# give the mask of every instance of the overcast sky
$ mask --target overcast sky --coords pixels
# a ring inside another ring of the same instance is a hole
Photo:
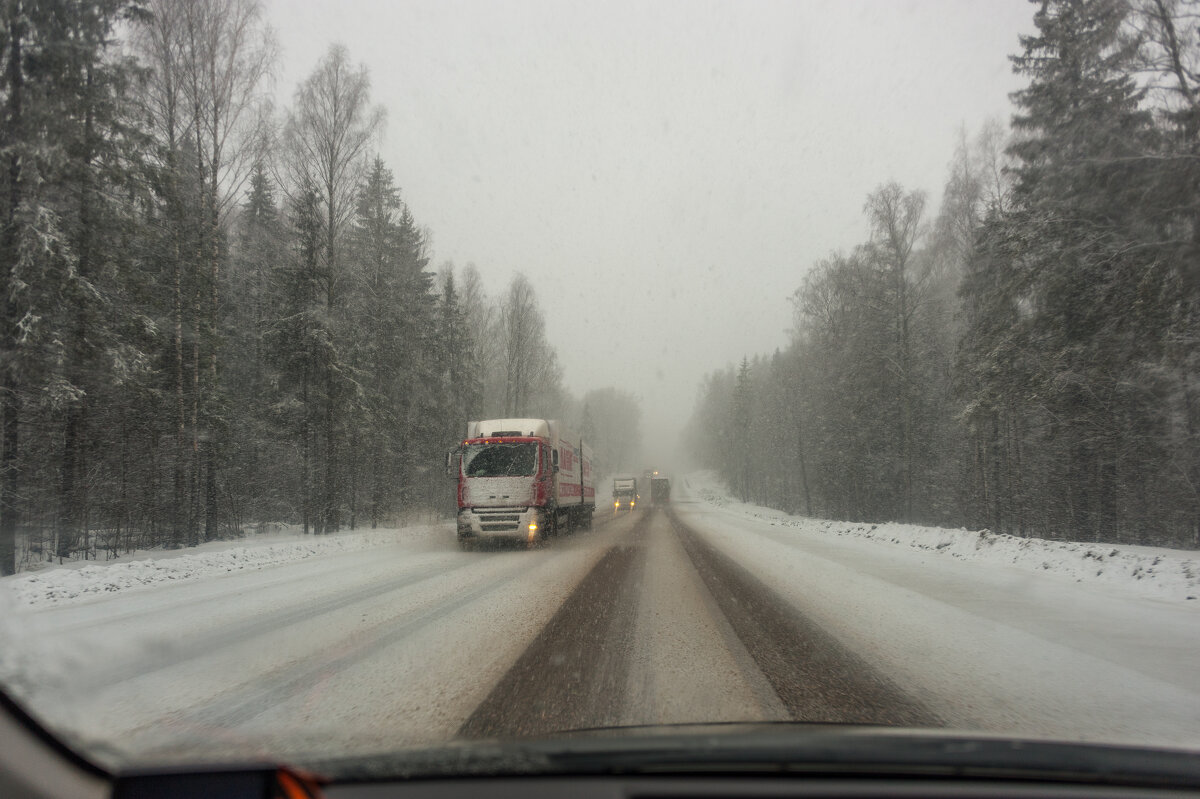
[[[928,191],[934,213],[960,127],[973,132],[989,117],[1009,118],[1008,93],[1021,86],[1006,57],[1018,50],[1018,34],[1031,32],[1034,7],[1024,0],[942,0],[938,2],[699,2],[521,2],[269,0],[267,10],[282,50],[276,92],[282,108],[333,41],[347,45],[351,59],[370,68],[373,101],[387,108],[388,123],[380,148],[417,220],[433,232],[433,262],[476,263],[493,295],[501,293],[517,270],[532,280],[572,392],[613,385],[641,395],[652,460],[689,418],[702,375],[753,354],[785,347],[791,320],[790,296],[815,260],[863,241],[868,233],[861,211],[866,194],[888,179]]]

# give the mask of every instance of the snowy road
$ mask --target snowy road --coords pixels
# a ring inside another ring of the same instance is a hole
[[[775,595],[733,561],[719,554],[668,512],[655,509],[637,514],[631,532],[611,548],[545,629],[459,731],[468,738],[536,735],[571,728],[692,721],[769,720],[849,721],[923,726],[939,721],[793,609],[781,608]]]
[[[562,539],[539,551],[458,552],[451,533],[335,554],[19,613],[5,625],[5,646],[21,648],[20,691],[45,718],[119,754],[195,757],[285,756],[303,761],[309,753],[367,753],[464,737],[531,735],[578,727],[725,720],[859,721],[1200,746],[1200,614],[1195,603],[1158,601],[983,563],[942,562],[924,553],[787,529],[704,502],[681,485],[674,506],[600,518],[595,530]]]

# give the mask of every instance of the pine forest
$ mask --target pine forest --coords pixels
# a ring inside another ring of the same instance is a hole
[[[280,108],[266,91],[278,54],[260,0],[3,0],[0,63],[0,575],[38,560],[95,558],[146,547],[187,547],[280,523],[314,534],[392,523],[408,514],[447,515],[455,505],[442,462],[471,419],[518,415],[567,419],[594,443],[600,473],[639,468],[640,412],[636,395],[615,386],[570,395],[532,283],[520,274],[493,296],[474,264],[432,263],[432,236],[378,147],[387,111],[372,101],[370,75],[343,46],[330,46]],[[948,163],[940,205],[883,175],[861,206],[865,241],[813,264],[796,263],[791,340],[705,377],[685,437],[699,466],[716,470],[742,499],[813,517],[962,526],[1021,536],[1187,547],[1200,546],[1200,3],[1193,0],[1040,0],[1029,5],[1035,32],[1014,43],[1012,66],[1025,85],[1011,97],[1013,116],[962,132]]]
[[[923,193],[884,179],[863,203],[868,240],[815,263],[793,295],[794,325],[788,346],[708,375],[689,434],[703,463],[717,470],[742,499],[810,516],[872,522],[888,520],[959,526],[1021,536],[1182,547],[1200,544],[1200,4],[1178,0],[1048,0],[1031,4],[1036,33],[1023,37],[1010,61],[1026,86],[1014,94],[1011,124],[993,122],[962,136],[950,162],[939,209]]]

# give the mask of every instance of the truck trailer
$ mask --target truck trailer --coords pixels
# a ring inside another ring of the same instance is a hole
[[[651,502],[654,504],[664,504],[670,502],[670,482],[668,478],[664,476],[655,476],[651,481]],[[659,474],[655,471],[655,475]]]
[[[559,422],[553,420],[513,418],[469,422],[466,438],[447,457],[447,470],[457,478],[457,537],[461,548],[472,549],[477,542],[508,539],[532,546],[540,545],[546,538],[578,528],[590,528],[595,505],[591,447]]]

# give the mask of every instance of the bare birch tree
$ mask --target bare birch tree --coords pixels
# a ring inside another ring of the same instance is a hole
[[[511,283],[500,313],[504,348],[505,368],[505,416],[519,416],[529,412],[532,395],[545,380],[553,378],[545,372],[551,366],[545,362],[549,356],[545,342],[544,322],[532,284],[523,274],[517,274]]]
[[[173,429],[174,435],[171,537],[175,545],[186,544],[191,537],[190,502],[188,498],[189,474],[195,467],[188,443],[187,396],[189,392],[184,348],[186,320],[185,315],[185,245],[183,230],[186,213],[183,201],[180,173],[183,141],[192,121],[187,115],[181,85],[181,4],[172,0],[159,0],[148,7],[149,15],[135,32],[133,47],[150,72],[143,96],[151,133],[158,140],[162,180],[159,191],[163,198],[166,225],[163,260],[170,262],[171,308],[171,373],[173,393]]]
[[[472,347],[471,359],[480,369],[482,389],[478,407],[472,408],[470,418],[488,418],[502,413],[505,378],[505,364],[502,336],[499,331],[499,309],[493,299],[488,297],[479,272],[474,263],[468,263],[463,271],[460,300]]]
[[[217,508],[216,451],[220,441],[215,406],[218,387],[218,322],[220,314],[219,292],[224,225],[231,207],[242,192],[255,151],[256,136],[253,126],[259,120],[253,106],[262,101],[259,88],[274,62],[275,49],[272,31],[264,25],[260,0],[210,0],[184,3],[185,32],[184,85],[191,102],[203,217],[201,247],[208,290],[197,296],[197,303],[208,307],[196,315],[204,318],[204,337],[195,337],[195,369],[207,368],[204,384],[196,375],[197,407],[192,417],[207,433],[200,438],[198,451],[204,474],[204,538],[210,540],[217,536]],[[205,348],[203,367],[199,347]]]
[[[359,189],[368,169],[371,146],[384,125],[384,109],[370,104],[370,80],[366,67],[353,68],[346,48],[335,44],[299,88],[284,131],[285,156],[293,185],[309,185],[315,188],[321,213],[323,244],[322,282],[328,321],[336,319],[348,273],[341,262],[342,244],[356,209]],[[339,370],[332,360],[325,365],[323,429],[324,445],[324,497],[318,529],[326,533],[338,529],[341,498],[338,461]],[[330,331],[332,341],[337,339],[335,331]]]
[[[895,342],[892,365],[897,381],[900,430],[896,431],[902,455],[904,511],[906,519],[912,519],[913,499],[914,438],[913,433],[913,344],[911,338],[911,322],[919,300],[920,283],[912,275],[913,250],[921,231],[925,202],[925,195],[920,191],[906,192],[898,183],[888,182],[869,196],[864,208],[872,229],[872,251],[890,279],[892,314]]]
[[[178,231],[174,236],[175,275],[174,361],[179,461],[191,460],[187,476],[179,466],[177,495],[190,494],[186,539],[192,542],[198,537],[198,524],[202,515],[205,539],[217,536],[216,427],[214,403],[217,389],[219,293],[225,223],[230,209],[242,192],[255,152],[257,115],[254,107],[262,101],[261,87],[274,62],[276,50],[272,32],[264,22],[260,0],[151,0],[149,20],[140,29],[137,45],[153,72],[148,101],[165,151],[168,201],[176,206],[175,225],[182,228],[186,217],[198,218],[191,241],[183,242]],[[186,189],[178,180],[181,168],[192,173]],[[190,358],[185,365],[184,338],[191,340]],[[182,163],[185,151],[195,161],[191,166]],[[184,400],[185,386],[190,386],[190,402]],[[198,506],[203,495],[203,512]]]

